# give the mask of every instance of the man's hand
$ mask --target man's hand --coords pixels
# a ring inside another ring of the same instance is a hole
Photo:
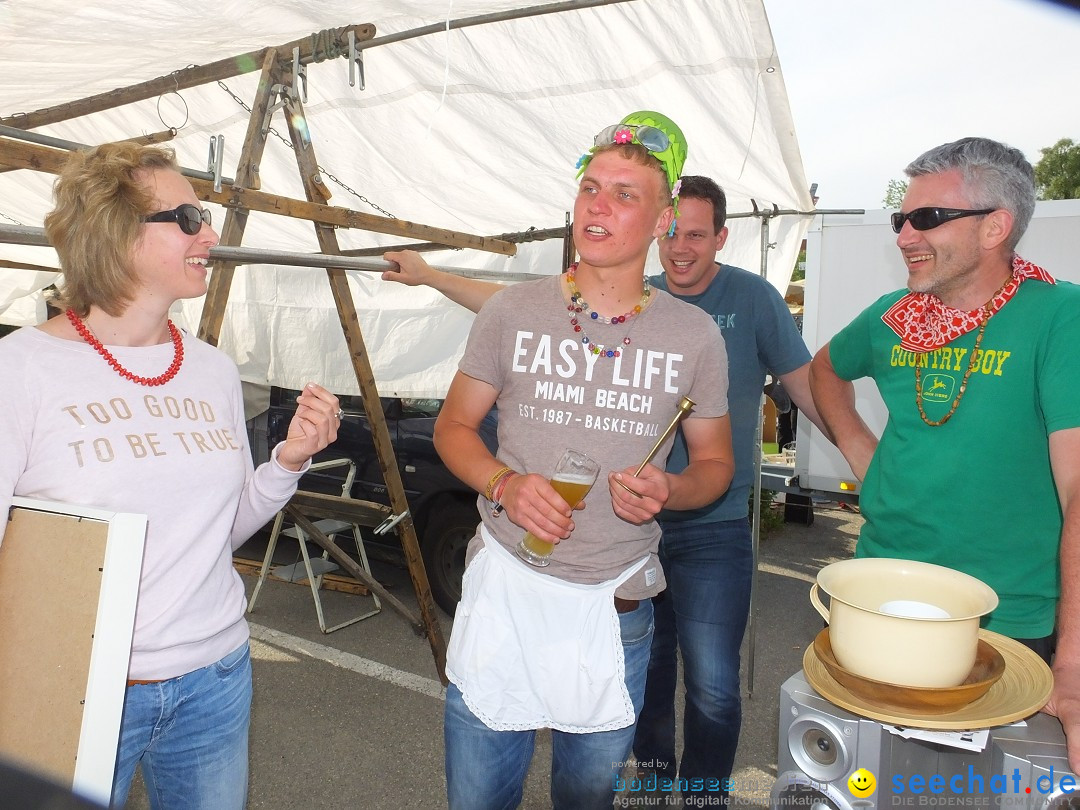
[[[864,480],[869,464],[877,446],[877,438],[868,427],[856,410],[854,386],[850,381],[844,380],[837,375],[832,365],[828,342],[818,352],[812,360],[809,371],[809,382],[815,404],[823,425],[828,429],[823,432],[837,445],[854,474],[860,481]]]
[[[399,282],[411,286],[427,285],[431,283],[434,271],[422,257],[416,252],[410,250],[385,252],[383,257],[386,261],[396,263],[397,269],[384,271],[381,275],[382,280]]]
[[[1053,690],[1049,702],[1042,710],[1057,717],[1061,723],[1067,738],[1067,748],[1070,770],[1074,773],[1080,773],[1080,666],[1060,664],[1055,661]]]
[[[615,514],[623,520],[636,525],[644,524],[655,517],[664,506],[670,496],[670,486],[667,473],[648,463],[638,476],[634,476],[635,468],[631,467],[621,471],[609,473],[608,482]]]
[[[426,285],[442,294],[454,302],[473,312],[478,312],[490,297],[503,288],[503,284],[469,278],[433,268],[416,251],[406,250],[385,252],[383,256],[385,260],[396,264],[397,268],[385,271],[380,276],[385,281],[392,281],[411,286]]]
[[[1063,517],[1059,556],[1061,591],[1057,614],[1057,640],[1054,661],[1054,688],[1045,710],[1059,718],[1066,734],[1070,767],[1074,773],[1080,773],[1080,639],[1078,635],[1080,595],[1078,575],[1080,571],[1080,428],[1070,428],[1052,432],[1049,437],[1050,458]]]
[[[569,537],[575,527],[571,517],[571,508],[551,485],[547,478],[537,474],[513,475],[506,485],[500,501],[511,521],[542,540],[556,544]],[[574,509],[584,508],[584,501],[575,504]]]

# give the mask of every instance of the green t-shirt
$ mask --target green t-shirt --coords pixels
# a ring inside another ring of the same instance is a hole
[[[863,483],[860,502],[865,520],[855,556],[916,559],[964,571],[988,583],[999,595],[999,606],[984,623],[988,629],[1016,638],[1040,638],[1053,631],[1059,590],[1058,555],[1062,518],[1049,459],[1048,434],[1080,425],[1080,287],[1065,281],[1053,285],[1029,279],[987,324],[976,367],[956,411],[946,424],[933,428],[922,421],[915,400],[914,362],[921,363],[923,408],[934,422],[948,413],[968,367],[978,330],[924,355],[903,350],[896,335],[880,318],[906,291],[894,292],[876,301],[830,342],[830,358],[838,375],[847,380],[872,376],[889,411],[888,421]]]

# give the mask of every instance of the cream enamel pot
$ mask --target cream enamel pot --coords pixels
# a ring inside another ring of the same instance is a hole
[[[831,646],[838,663],[853,674],[883,682],[915,687],[953,687],[966,680],[975,662],[980,618],[996,608],[999,598],[988,585],[971,576],[949,568],[916,561],[880,558],[861,558],[832,563],[820,570],[810,593],[811,603],[828,623]],[[821,590],[830,596],[830,608],[826,608],[820,597]]]

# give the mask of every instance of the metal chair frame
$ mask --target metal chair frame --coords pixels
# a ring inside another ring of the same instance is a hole
[[[321,556],[312,559],[307,548],[308,536],[296,525],[282,531],[285,514],[283,509],[276,515],[258,579],[249,601],[247,609],[248,615],[254,610],[257,598],[269,574],[291,582],[297,582],[306,578],[311,589],[321,633],[327,634],[380,613],[382,606],[380,598],[374,591],[370,592],[374,605],[372,610],[327,628],[319,591],[326,574],[339,569],[337,564],[329,560],[329,553],[324,550]],[[372,575],[360,526],[354,523],[329,518],[316,521],[314,525],[329,537],[351,530],[362,569]],[[302,561],[293,564],[271,567],[278,540],[281,535],[297,539]],[[350,497],[351,489],[357,472],[355,463],[351,459],[343,458],[313,463],[308,470],[319,470],[345,466],[349,467],[342,489],[342,497]]]

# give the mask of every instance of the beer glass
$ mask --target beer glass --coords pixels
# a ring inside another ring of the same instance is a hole
[[[583,453],[569,448],[563,455],[549,481],[551,485],[572,508],[585,498],[596,480],[600,469],[599,464]],[[555,544],[542,540],[529,531],[515,549],[520,558],[533,566],[542,567],[549,565],[549,558],[553,551]]]

